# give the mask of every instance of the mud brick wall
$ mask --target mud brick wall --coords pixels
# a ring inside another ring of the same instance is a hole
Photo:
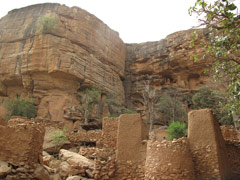
[[[227,154],[230,165],[232,172],[232,179],[240,179],[240,142],[238,137],[238,133],[233,126],[221,126],[221,131],[224,138],[225,139],[225,143],[227,148]]]
[[[226,142],[227,150],[227,154],[229,159],[230,165],[232,171],[232,175],[233,177],[238,177],[239,180],[240,178],[240,143],[238,142],[234,142],[228,141]],[[234,178],[236,179],[238,178]]]
[[[148,131],[144,125],[140,116],[140,114],[122,114],[119,119],[118,133],[117,138],[118,136],[117,143],[117,161],[128,161],[145,160],[146,154],[146,144],[143,143],[143,140],[147,138],[147,135],[146,135]]]
[[[148,141],[147,151],[147,155],[145,167],[146,171],[145,172],[145,180],[150,180],[154,179],[161,180],[178,180],[182,179],[187,180],[193,180],[195,179],[195,175],[194,173],[192,157],[190,151],[188,141],[186,138],[182,138],[175,141]]]
[[[225,179],[229,177],[231,173],[229,162],[227,156],[227,151],[224,140],[221,133],[220,128],[212,113],[212,111],[208,109],[204,109],[200,110],[191,111],[188,115],[188,135],[189,143],[192,155],[195,168],[196,179],[198,180],[205,179],[203,180],[221,179]]]
[[[81,146],[78,153],[83,156],[84,156],[89,159],[95,159],[96,157],[96,149],[98,148],[94,147],[87,147]]]
[[[17,123],[16,121],[15,123],[13,119],[9,121],[9,126],[0,126],[0,160],[11,163],[11,164],[18,165],[22,163],[20,162],[25,162],[23,163],[28,164],[38,163],[41,159],[43,148],[43,143],[45,130],[44,129],[41,125],[32,121],[27,121],[16,118]]]
[[[146,144],[143,140],[147,139],[148,137],[148,130],[146,126],[144,124],[140,116],[140,114],[122,114],[119,118],[118,132],[117,137],[117,143],[116,164],[117,170],[114,178],[117,180],[124,179],[130,179],[134,180],[135,179],[140,180],[144,179],[144,174],[145,170],[144,167],[146,156],[146,148],[147,148]]]

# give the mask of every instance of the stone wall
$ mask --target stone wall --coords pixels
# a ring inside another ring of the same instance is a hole
[[[239,141],[238,134],[239,133],[235,130],[234,126],[221,126],[220,129],[221,127],[221,132],[225,141]]]
[[[115,118],[105,117],[102,122],[102,133],[100,137],[100,139],[97,143],[97,147],[95,152],[96,156],[93,174],[95,179],[112,179],[115,175],[116,169],[116,158],[117,138],[118,128],[119,122],[119,118],[117,117]]]
[[[43,127],[39,124],[33,122],[33,121],[17,118],[9,120],[9,125],[7,126],[0,126],[0,160],[11,163],[11,164],[15,165],[19,165],[22,163],[28,164],[37,163],[41,161],[42,154],[43,148],[43,140],[45,131]]]
[[[231,171],[230,166],[227,155],[227,149],[219,127],[218,123],[214,117],[211,110],[207,109],[198,110],[192,111],[188,114],[188,135],[189,143],[191,151],[193,158],[196,176],[197,179],[203,179],[207,180],[214,179],[226,179],[231,176]]]
[[[195,179],[195,175],[193,167],[193,163],[188,143],[188,141],[186,138],[182,138],[175,141],[167,141],[165,140],[161,142],[159,141],[148,141],[147,152],[147,156],[145,166],[145,180],[150,180],[154,179],[161,180],[178,180],[182,179],[187,180],[193,180]]]
[[[107,149],[111,149],[115,151],[117,147],[117,137],[118,131],[119,119],[118,117],[114,118],[110,118],[106,117],[103,119],[102,126],[102,132],[101,139],[99,145]]]
[[[143,123],[140,114],[124,114],[119,117],[115,118],[104,118],[103,120],[102,133],[100,141],[97,144],[96,152],[95,167],[93,172],[95,179],[110,179],[119,180],[123,179],[140,180],[144,180],[145,165],[146,151],[146,142],[142,140],[148,139],[148,131],[146,127]]]
[[[114,180],[122,180],[126,179],[133,180],[145,180],[144,173],[145,175],[145,165],[144,161],[134,161],[128,160],[130,161],[125,161],[117,162],[115,176],[114,175]]]
[[[88,143],[94,142],[92,143],[97,143],[98,140],[102,133],[102,130],[92,130],[86,131],[82,129],[77,132],[71,132],[67,134],[69,141],[73,143],[74,144],[81,144],[85,142],[87,143],[90,142]]]

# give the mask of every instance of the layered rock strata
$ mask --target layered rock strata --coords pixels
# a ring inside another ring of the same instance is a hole
[[[118,33],[112,30],[100,20],[86,11],[76,7],[69,8],[63,5],[46,3],[27,7],[10,11],[7,15],[0,20],[0,102],[5,97],[27,96],[35,98],[38,106],[38,117],[51,120],[64,121],[66,126],[72,128],[74,122],[82,119],[82,115],[79,110],[79,104],[78,97],[81,96],[80,91],[87,86],[97,86],[103,91],[113,93],[119,98],[118,102],[124,102],[124,97],[126,97],[126,105],[130,108],[138,111],[145,115],[142,93],[147,82],[156,89],[156,96],[160,97],[166,92],[171,96],[177,97],[186,107],[191,105],[189,101],[192,92],[202,86],[213,86],[210,77],[204,73],[209,57],[202,61],[200,60],[205,50],[200,47],[208,33],[203,28],[197,31],[197,38],[191,47],[192,43],[194,30],[187,30],[174,33],[159,41],[136,44],[124,44],[119,37]],[[194,62],[194,55],[198,55],[200,61]],[[161,119],[156,113],[154,119],[161,121]]]
[[[48,4],[40,4],[10,11],[7,15],[0,20],[0,96],[14,97],[19,96],[25,97],[27,96],[34,97],[39,105],[38,114],[39,116],[53,120],[64,120],[64,114],[63,109],[69,106],[78,105],[77,97],[77,93],[80,88],[87,85],[95,86],[99,87],[105,91],[118,95],[120,100],[124,101],[124,91],[122,81],[124,77],[125,55],[125,45],[119,37],[118,33],[112,30],[100,20],[91,14],[77,7],[70,8],[63,5],[46,3]],[[52,19],[54,24],[47,32],[43,32],[42,26],[47,25],[41,23],[41,19]]]
[[[124,82],[125,90],[126,104],[130,107],[135,109],[144,115],[145,113],[143,93],[148,84],[155,89],[155,96],[160,97],[167,93],[170,97],[175,97],[185,105],[186,109],[191,105],[191,94],[201,86],[215,86],[212,82],[208,75],[204,73],[207,66],[207,62],[211,62],[207,55],[203,61],[202,57],[205,51],[201,46],[202,42],[203,44],[208,33],[203,29],[196,30],[197,38],[193,43],[193,41],[195,30],[191,30],[181,31],[171,34],[164,39],[154,42],[149,42],[137,44],[127,44],[126,65],[126,77]],[[155,122],[162,121],[157,111],[154,115]],[[162,126],[164,122],[160,122]],[[196,62],[196,55],[198,59]]]

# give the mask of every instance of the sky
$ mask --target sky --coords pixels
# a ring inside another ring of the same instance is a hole
[[[19,8],[34,4],[44,3],[49,2],[53,2],[57,3],[64,4],[70,7],[77,6],[88,11],[96,16],[109,26],[112,29],[118,32],[122,40],[126,43],[137,43],[151,41],[156,41],[160,40],[164,38],[168,35],[177,31],[186,30],[198,25],[197,18],[188,15],[188,8],[194,4],[196,0],[47,0],[49,1],[41,0],[8,0],[1,4],[0,9],[0,17],[5,16],[10,10]]]

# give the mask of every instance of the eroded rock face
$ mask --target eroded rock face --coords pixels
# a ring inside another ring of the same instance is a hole
[[[34,96],[38,101],[39,107],[38,116],[60,121],[64,120],[63,115],[63,109],[69,106],[78,105],[77,96],[78,89],[85,85],[94,85],[99,87],[104,90],[118,95],[124,101],[124,92],[123,85],[121,80],[124,76],[125,58],[125,45],[119,37],[118,33],[112,30],[100,20],[91,14],[77,7],[70,8],[63,5],[46,3],[27,7],[10,11],[7,15],[0,20],[0,95],[12,97],[21,96]],[[56,19],[56,23],[53,29],[42,35],[39,19],[42,17],[50,17]]]
[[[207,33],[204,29],[197,30],[198,38],[195,42],[195,46],[191,46],[191,42],[193,39],[193,34],[194,30],[181,31],[174,33],[159,41],[153,42],[149,42],[138,44],[127,44],[126,67],[126,80],[124,81],[126,102],[128,106],[137,109],[139,113],[144,110],[144,106],[142,93],[145,86],[145,82],[150,82],[150,85],[156,89],[156,96],[161,97],[164,93],[168,93],[170,96],[175,97],[188,107],[188,99],[191,99],[190,94],[201,86],[214,86],[211,79],[204,72],[207,66],[206,62],[210,62],[208,56],[205,57],[205,60],[201,60],[205,50],[201,47],[201,43],[204,43]],[[199,59],[195,63],[192,55],[197,55]],[[159,112],[154,119],[159,119]]]
[[[182,31],[174,33],[159,41],[136,44],[126,44],[119,38],[118,33],[112,30],[99,19],[82,9],[75,7],[70,8],[63,5],[46,3],[27,7],[21,9],[13,10],[6,16],[0,20],[0,103],[3,97],[29,96],[35,98],[38,106],[38,117],[58,121],[64,121],[66,126],[71,129],[76,121],[83,119],[78,110],[79,105],[78,96],[81,88],[89,85],[96,86],[105,91],[116,95],[123,103],[126,96],[126,104],[128,107],[136,110],[144,115],[144,111],[142,93],[145,81],[149,80],[156,90],[156,95],[160,97],[164,92],[168,92],[172,96],[176,96],[188,107],[188,102],[189,94],[201,86],[213,86],[210,78],[204,73],[209,57],[206,57],[205,61],[194,62],[191,56],[194,55],[202,56],[205,50],[201,48],[201,44],[207,35],[206,31],[202,29],[198,30],[198,38],[195,42],[195,47],[190,46],[193,36],[193,30]],[[41,31],[41,23],[38,21],[43,17],[55,18],[56,23],[53,28],[43,34]],[[157,120],[162,118],[154,117]]]

